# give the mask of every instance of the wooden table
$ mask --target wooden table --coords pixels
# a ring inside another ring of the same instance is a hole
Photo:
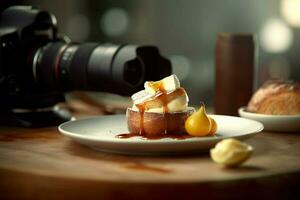
[[[207,198],[211,199],[226,198],[240,198],[245,196],[249,198],[299,198],[300,174],[300,133],[268,133],[264,132],[248,140],[249,144],[253,145],[255,151],[252,157],[241,167],[234,169],[226,169],[212,162],[208,153],[182,156],[156,157],[140,157],[109,154],[95,151],[74,142],[64,136],[60,135],[56,127],[37,129],[32,129],[0,127],[0,199],[90,199],[94,197],[101,199],[194,199]]]

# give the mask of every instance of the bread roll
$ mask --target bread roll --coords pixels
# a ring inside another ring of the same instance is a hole
[[[257,113],[263,114],[280,115],[293,115],[300,114],[300,83],[289,81],[270,81],[265,83],[262,87],[255,92],[250,101],[247,107],[247,111]]]

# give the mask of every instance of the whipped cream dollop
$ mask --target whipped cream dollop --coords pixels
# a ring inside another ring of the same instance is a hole
[[[184,88],[180,87],[180,83],[176,75],[171,75],[159,81],[146,81],[144,85],[145,89],[136,93],[131,96],[133,103],[132,109],[138,111],[153,112],[157,113],[172,112],[178,112],[186,110],[188,105],[189,100]]]

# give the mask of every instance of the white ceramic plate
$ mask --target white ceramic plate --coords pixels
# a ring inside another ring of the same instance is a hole
[[[255,120],[260,122],[264,125],[264,129],[268,131],[288,132],[296,131],[300,131],[300,115],[270,115],[253,113],[245,111],[245,107],[241,107],[238,111],[240,116],[244,118]]]
[[[88,146],[94,149],[109,152],[125,154],[139,154],[143,155],[148,154],[154,154],[158,155],[163,154],[171,154],[188,153],[207,150],[215,145],[219,141],[225,138],[237,138],[242,140],[253,136],[263,130],[263,126],[260,122],[236,117],[217,115],[211,115],[216,121],[218,125],[218,128],[216,136],[210,137],[199,137],[189,138],[182,140],[167,138],[154,140],[150,140],[140,137],[134,137],[125,139],[117,138],[116,135],[124,133],[128,133],[126,119],[126,115],[109,115],[66,122],[59,126],[59,131],[64,135],[74,140],[75,141]]]

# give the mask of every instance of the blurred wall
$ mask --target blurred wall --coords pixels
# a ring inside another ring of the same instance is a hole
[[[214,0],[131,0],[124,1],[120,0],[81,1],[77,0],[51,1],[41,0],[31,0],[26,2],[42,9],[46,9],[55,14],[58,20],[60,32],[67,34],[71,39],[80,42],[90,40],[102,42],[120,43],[151,44],[159,46],[161,53],[171,59],[174,69],[174,73],[178,75],[189,94],[192,104],[198,104],[201,100],[212,106],[214,87],[214,46],[218,32],[250,32],[256,34],[259,53],[258,71],[256,75],[256,79],[259,85],[269,78],[276,78],[300,80],[300,72],[299,68],[300,60],[298,53],[300,49],[300,29],[294,24],[290,24],[285,15],[290,15],[293,11],[283,11],[283,7],[288,0],[226,0],[222,1]]]

